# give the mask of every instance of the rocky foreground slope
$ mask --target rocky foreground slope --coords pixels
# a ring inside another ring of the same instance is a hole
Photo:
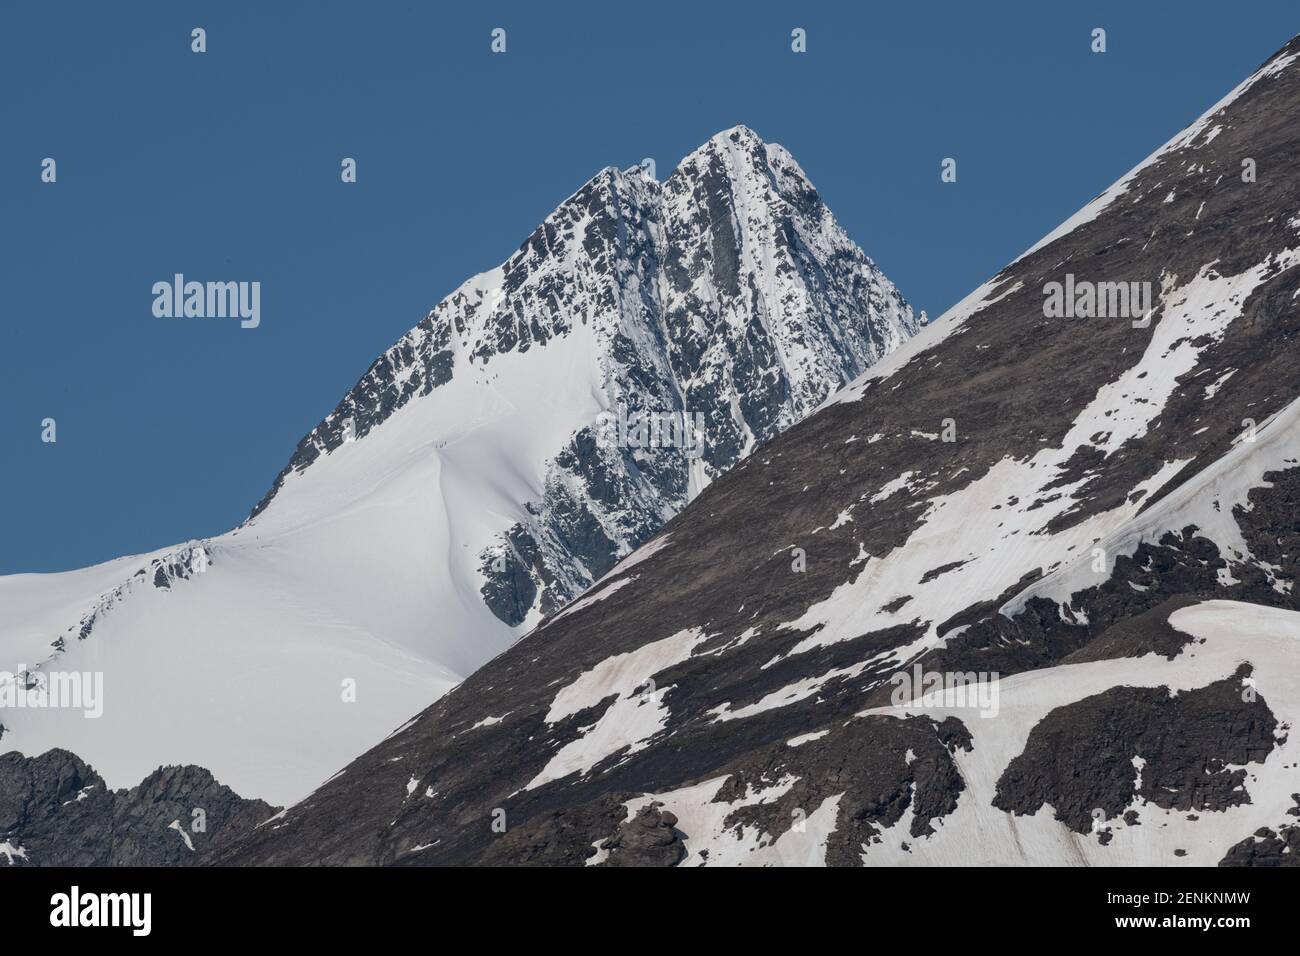
[[[1300,704],[1300,508],[1300,130],[1300,38],[1149,159],[833,401],[714,482],[649,544],[622,562],[579,601],[523,639],[273,822],[214,855],[215,862],[247,864],[732,864],[736,863],[1293,864],[1296,860],[1300,754],[1294,724]]]
[[[14,751],[0,756],[0,858],[0,865],[83,866],[193,866],[207,853],[235,835],[249,831],[274,814],[276,809],[261,801],[243,799],[213,779],[205,769],[191,766],[159,768],[134,788],[113,791],[91,767],[67,751],[51,750],[37,757],[24,757]]]

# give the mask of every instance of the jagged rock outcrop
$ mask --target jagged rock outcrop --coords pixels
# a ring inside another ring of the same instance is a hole
[[[259,800],[244,800],[200,767],[161,767],[130,790],[111,790],[94,770],[70,752],[55,749],[34,758],[11,752],[0,755],[0,857],[0,865],[71,866],[188,866],[197,864],[202,856],[271,817],[277,809]]]

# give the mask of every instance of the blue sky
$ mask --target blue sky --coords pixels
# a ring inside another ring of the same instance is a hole
[[[655,157],[660,177],[713,133],[741,122],[793,152],[844,227],[918,308],[937,315],[1112,182],[1235,85],[1299,30],[1294,3],[1255,3],[1226,10],[1221,3],[606,3],[242,2],[0,3],[0,130],[0,256],[4,314],[0,327],[0,573],[67,569],[226,530],[241,521],[309,430],[385,349],[466,277],[500,263],[558,203],[600,168]],[[150,286],[179,272],[196,279],[261,281],[261,327],[154,318]],[[342,157],[358,159],[359,183],[340,183]],[[940,160],[958,159],[958,183],[940,183]],[[791,28],[807,29],[808,53],[790,52]],[[1089,32],[1107,29],[1108,53],[1091,54]],[[208,53],[190,52],[192,27],[207,29]],[[492,28],[507,29],[507,53],[489,52]],[[57,159],[58,183],[39,182],[44,157]],[[57,420],[57,444],[40,442],[44,418]]]

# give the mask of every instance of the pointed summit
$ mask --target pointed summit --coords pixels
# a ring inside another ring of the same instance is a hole
[[[287,804],[583,592],[761,442],[771,439],[910,333],[916,324],[906,301],[838,227],[777,151],[739,128],[706,143],[660,183],[641,171],[604,167],[566,199],[499,265],[464,282],[382,355],[306,437],[242,527],[203,543],[203,573],[154,576],[155,566],[173,566],[178,548],[43,583],[58,600],[0,601],[31,609],[38,620],[0,620],[0,644],[26,640],[24,661],[47,660],[49,641],[58,636],[57,665],[105,671],[117,704],[99,721],[67,722],[61,715],[26,713],[6,720],[6,744],[43,746],[67,743],[116,785],[132,785],[165,759],[203,765],[241,793]],[[232,726],[224,688],[240,687],[241,722]],[[336,697],[342,680],[356,683],[356,701],[340,709]],[[195,673],[223,692],[184,695]],[[180,728],[155,720],[158,710],[186,716]]]
[[[766,142],[748,126],[738,125],[717,133],[681,161],[677,170],[686,173],[690,170],[712,167],[736,181],[744,181],[759,177],[773,177],[782,173],[803,182],[799,185],[790,184],[794,191],[813,189],[806,176],[783,146]]]
[[[919,329],[919,322],[893,285],[840,227],[802,170],[782,147],[765,144],[749,127],[737,126],[719,133],[683,160],[663,185],[665,226],[676,253],[665,263],[670,292],[666,312],[676,352],[716,366],[729,365],[730,381],[749,381],[751,389],[769,391],[768,408],[787,402],[798,418],[815,408],[830,392],[825,382],[852,379]],[[742,454],[770,435],[775,423],[757,409],[716,423],[731,454]],[[770,357],[755,356],[756,364],[735,366],[727,356],[740,350],[751,318],[762,320],[776,347]],[[697,398],[702,408],[718,408],[717,396],[706,392]],[[830,351],[816,348],[815,342],[837,340],[846,346]],[[732,342],[731,350],[719,349],[718,342]]]

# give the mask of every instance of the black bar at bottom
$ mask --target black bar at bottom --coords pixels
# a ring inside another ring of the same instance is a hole
[[[77,933],[81,941],[143,939],[337,944],[431,933],[447,945],[462,934],[490,934],[493,946],[512,933],[554,949],[567,943],[584,949],[599,939],[671,937],[679,934],[761,939],[778,925],[851,929],[870,935],[921,919],[920,938],[976,939],[1010,931],[1060,933],[1060,938],[1181,939],[1194,934],[1225,943],[1253,933],[1280,934],[1296,927],[1297,869],[877,869],[854,872],[758,872],[693,875],[597,871],[549,872],[487,870],[339,869],[37,869],[0,867],[0,932],[10,943]],[[87,922],[117,922],[116,926],[85,926]]]

